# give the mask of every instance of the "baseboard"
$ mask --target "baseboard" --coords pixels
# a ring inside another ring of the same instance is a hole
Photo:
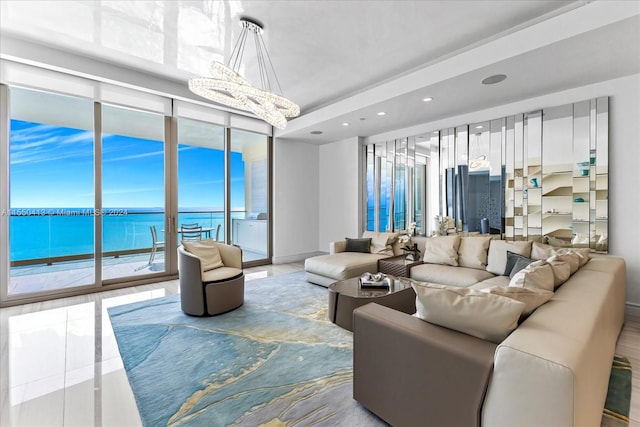
[[[326,255],[326,252],[312,252],[310,253],[297,254],[288,256],[276,256],[272,257],[272,264],[283,264],[303,261],[308,258],[315,256],[322,255]]]
[[[631,302],[626,302],[626,307],[625,314],[628,316],[640,317],[640,304]]]

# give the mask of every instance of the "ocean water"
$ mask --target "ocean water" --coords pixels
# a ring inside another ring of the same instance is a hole
[[[94,227],[96,214],[92,209],[64,208],[13,209],[9,218],[10,260],[15,261],[52,257],[94,254]],[[99,213],[103,222],[103,252],[107,252],[150,248],[152,244],[150,226],[155,225],[158,233],[158,240],[164,240],[165,214],[161,212],[137,211],[133,209],[106,209]],[[219,211],[208,212],[188,212],[178,214],[178,227],[184,223],[197,223],[202,226],[215,228],[222,223],[221,236],[224,231],[224,213]],[[232,212],[231,218],[245,218],[245,212]]]

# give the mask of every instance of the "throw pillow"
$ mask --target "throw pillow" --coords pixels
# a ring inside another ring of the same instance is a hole
[[[487,263],[487,255],[491,238],[490,236],[463,236],[461,239],[458,251],[458,266],[479,269],[486,269]]]
[[[507,261],[505,269],[503,275],[511,277],[516,273],[524,268],[533,262],[534,260],[512,252],[507,250]],[[516,264],[518,268],[516,270]]]
[[[425,283],[415,282],[411,284],[416,294],[416,314],[420,319],[483,339],[498,343],[504,340],[509,333],[517,327],[517,322],[526,306],[525,304],[514,299],[472,289]]]
[[[548,258],[547,263],[551,266],[554,278],[554,289],[558,287],[563,283],[570,277],[571,273],[571,268],[569,263],[559,260],[557,254],[553,256]]]
[[[205,239],[207,240],[193,241],[183,241],[182,244],[186,251],[196,256],[200,259],[202,272],[207,271],[224,266],[218,247],[213,239]]]
[[[555,253],[556,260],[565,262],[569,264],[570,268],[570,275],[574,274],[580,267],[580,257],[577,253],[565,250],[560,251]]]
[[[423,259],[423,263],[441,264],[445,265],[458,266],[458,249],[460,245],[460,236],[456,235],[450,236],[439,236],[428,238],[425,245],[425,251]]]
[[[528,316],[540,306],[544,304],[553,297],[554,293],[551,291],[540,289],[524,288],[505,286],[495,286],[482,291],[502,296],[512,298],[525,304],[525,308],[522,314],[524,316]]]
[[[365,231],[362,236],[362,238],[371,238],[370,253],[378,254],[382,254],[392,256],[394,255],[392,245],[398,237],[398,233],[377,232]]]
[[[531,252],[532,242],[530,241],[511,241],[497,240],[493,239],[490,243],[488,254],[488,263],[486,269],[487,271],[496,275],[503,275],[506,269],[507,257],[507,251],[521,255],[525,257],[529,257]]]
[[[530,264],[525,268],[516,273],[510,281],[509,286],[518,287],[544,289],[544,290],[553,291],[554,287],[554,279],[553,272],[550,265],[544,260],[539,260]]]
[[[546,259],[554,255],[556,247],[550,245],[537,242],[533,242],[532,246],[531,255],[530,257],[535,260],[539,260]]]
[[[574,253],[578,255],[579,259],[579,266],[581,267],[583,266],[589,261],[591,252],[589,248],[568,248],[566,249],[562,248],[564,249],[559,249],[558,252],[561,253],[566,250]]]
[[[345,238],[346,244],[345,252],[351,252],[370,253],[371,238],[363,238],[359,239]]]
[[[575,248],[557,247],[536,242],[532,244],[531,258],[536,260],[547,259],[557,254],[562,254],[573,253],[579,256],[579,267],[584,266],[589,261],[591,252],[589,248]]]

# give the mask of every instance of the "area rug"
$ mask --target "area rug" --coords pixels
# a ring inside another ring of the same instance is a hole
[[[602,427],[621,427],[629,425],[630,400],[631,396],[632,376],[632,368],[630,362],[626,357],[615,354],[611,371],[604,411],[603,410]]]
[[[327,321],[327,289],[307,283],[303,271],[245,282],[245,305],[229,313],[205,318],[187,316],[181,310],[178,295],[109,308],[109,313],[127,375],[135,397],[144,426],[294,426],[324,425],[329,426],[382,426],[386,424],[352,399],[352,334]],[[631,366],[626,358],[616,356],[612,369],[602,427],[627,426],[631,391]]]
[[[189,317],[182,312],[178,295],[109,308],[109,313],[127,375],[135,397],[144,426],[237,426],[326,425],[376,426],[387,425],[352,399],[352,334],[327,321],[327,289],[305,282],[304,271],[245,282],[245,305],[229,313],[209,318]]]

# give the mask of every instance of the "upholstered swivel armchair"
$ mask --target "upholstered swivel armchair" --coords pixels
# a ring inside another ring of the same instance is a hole
[[[188,242],[183,241],[183,245],[178,248],[179,281],[181,296],[181,308],[186,314],[198,316],[216,315],[230,311],[242,305],[244,300],[244,275],[242,269],[242,250],[238,247],[216,242],[212,239]]]

